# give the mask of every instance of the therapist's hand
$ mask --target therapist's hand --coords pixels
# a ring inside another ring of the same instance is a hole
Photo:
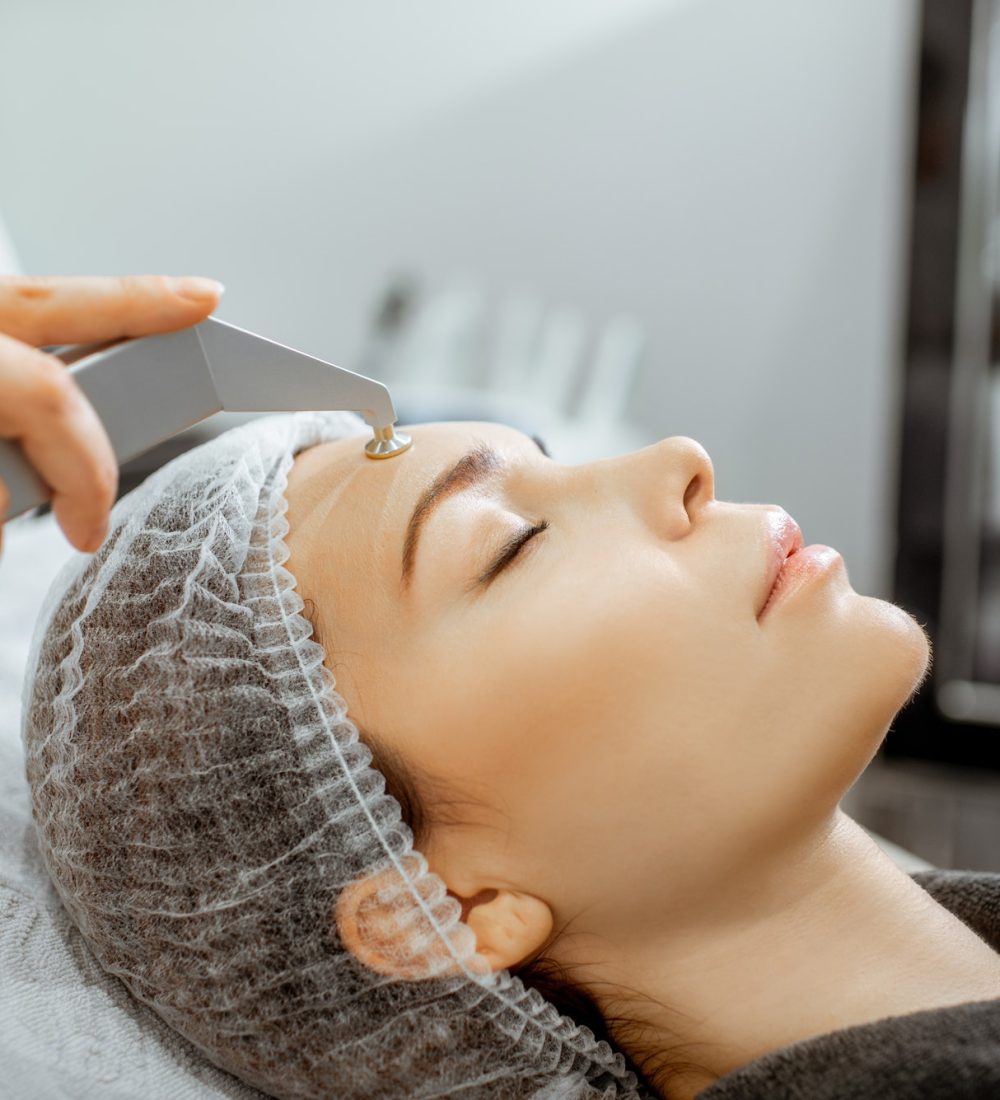
[[[96,550],[107,532],[108,515],[117,493],[118,468],[107,434],[89,402],[59,359],[40,350],[40,346],[97,342],[169,331],[197,324],[216,308],[223,287],[213,280],[196,277],[131,276],[127,277],[34,277],[0,276],[0,438],[14,439],[51,490],[51,504],[58,523],[74,548],[89,552]],[[0,525],[9,503],[7,489],[0,480]]]

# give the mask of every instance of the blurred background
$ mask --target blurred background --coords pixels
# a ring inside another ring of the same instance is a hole
[[[0,270],[61,274],[152,272],[213,275],[228,286],[219,317],[389,383],[402,419],[498,419],[542,435],[557,461],[575,462],[636,448],[673,433],[696,437],[712,455],[721,500],[781,503],[813,541],[838,547],[857,591],[898,601],[926,625],[936,646],[935,674],[897,720],[877,759],[844,801],[848,813],[936,865],[1000,870],[1000,451],[992,426],[1000,401],[992,367],[999,347],[993,289],[999,269],[1000,0],[559,0],[283,1],[2,0],[0,21]]]

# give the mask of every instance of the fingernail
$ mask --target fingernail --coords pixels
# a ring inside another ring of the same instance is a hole
[[[172,289],[179,296],[201,302],[208,298],[213,298],[221,296],[225,290],[224,284],[216,280],[203,277],[187,276],[189,277],[176,277],[171,280]]]

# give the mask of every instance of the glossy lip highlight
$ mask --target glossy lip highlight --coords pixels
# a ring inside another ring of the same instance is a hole
[[[777,580],[778,575],[787,557],[803,547],[804,541],[799,525],[782,509],[769,512],[766,521],[769,555],[766,568],[765,584],[758,600],[756,615],[758,620],[766,605]]]

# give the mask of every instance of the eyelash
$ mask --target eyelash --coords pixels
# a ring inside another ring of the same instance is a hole
[[[538,523],[522,530],[515,535],[505,544],[496,560],[480,576],[477,583],[487,586],[514,561],[526,544],[534,537],[547,529],[549,525],[548,520],[543,520]]]

